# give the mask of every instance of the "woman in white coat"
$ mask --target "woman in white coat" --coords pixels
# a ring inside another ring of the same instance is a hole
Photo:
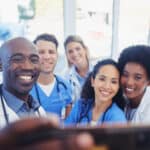
[[[76,35],[71,35],[67,37],[64,43],[65,50],[68,63],[69,69],[65,74],[66,79],[70,81],[72,87],[73,99],[72,97],[73,101],[74,101],[80,98],[80,93],[83,85],[89,73],[92,69],[93,68],[90,62],[89,61],[89,54],[87,46],[86,46],[81,38],[82,37],[80,37]]]
[[[150,86],[149,88],[150,80],[150,47],[145,45],[137,45],[135,46],[131,46],[123,50],[119,58],[119,64],[121,72],[121,84],[125,98],[125,110],[126,116],[128,120],[134,123],[150,123]]]

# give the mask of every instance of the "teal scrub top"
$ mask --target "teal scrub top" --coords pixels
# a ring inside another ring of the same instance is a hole
[[[84,101],[83,103],[83,99],[81,99],[77,101],[76,102],[69,115],[66,119],[64,123],[66,125],[73,125],[82,124],[86,125],[90,123],[92,119],[92,111],[93,103],[91,99],[86,101],[88,101],[88,104],[85,105]],[[112,104],[105,113],[104,113],[99,117],[98,121],[98,125],[104,123],[116,123],[114,122],[123,123],[121,122],[125,123],[126,121],[125,115],[123,111],[118,107],[116,103],[112,103]]]
[[[72,99],[71,97],[72,93],[71,92],[71,88],[69,84],[70,83],[61,78],[57,76],[56,82],[53,89],[52,90],[51,94],[48,96],[45,94],[38,84],[34,85],[30,93],[33,97],[39,101],[40,101],[40,103],[45,110],[46,112],[50,112],[55,113],[60,116],[61,116],[62,110],[63,108],[72,103]],[[39,98],[38,96],[39,94]]]

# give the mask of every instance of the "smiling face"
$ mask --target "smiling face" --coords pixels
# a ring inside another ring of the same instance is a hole
[[[121,78],[121,83],[123,90],[124,93],[126,97],[130,100],[133,105],[138,106],[138,104],[139,104],[144,93],[147,86],[148,86],[149,82],[146,70],[145,69],[143,66],[137,63],[135,63],[129,62],[131,63],[127,63],[124,68]]]
[[[118,70],[117,69],[117,68],[112,65],[105,65],[101,67],[95,77],[95,79],[92,78],[91,81],[93,89],[94,87],[95,96],[95,100],[98,101],[105,102],[112,101],[112,99],[117,93],[119,89],[119,79],[120,75]]]
[[[24,95],[28,95],[28,93],[31,89],[33,85],[36,81],[39,75],[40,70],[39,65],[39,58],[38,53],[34,45],[27,40],[23,38],[17,38],[8,42],[6,46],[4,46],[4,51],[2,60],[3,68],[3,73],[4,83],[3,81],[4,86],[6,89],[17,97],[21,97]]]
[[[57,60],[57,56],[58,57],[56,45],[52,42],[50,41],[40,40],[36,42],[36,45],[39,52],[40,60],[41,69],[41,73],[48,74],[48,76],[51,72],[52,74],[56,65]]]
[[[67,59],[68,59],[70,63],[74,65],[78,68],[78,66],[82,66],[82,64],[87,64],[87,50],[78,42],[71,42],[69,43],[68,43],[66,47],[66,51]]]

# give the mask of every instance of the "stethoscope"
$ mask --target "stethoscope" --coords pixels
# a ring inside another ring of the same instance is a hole
[[[93,102],[92,102],[89,104],[83,103],[81,109],[80,116],[78,120],[78,123],[82,123],[80,122],[84,119],[86,119],[89,124],[91,122],[90,118],[88,114],[89,111],[93,105]],[[112,103],[106,110],[103,114],[102,116],[101,123],[104,123],[106,116],[106,115],[108,111],[112,105]]]
[[[81,90],[81,86],[79,80],[78,81],[77,77],[75,77],[72,75],[70,75],[70,80],[69,80],[71,87],[73,91],[72,96],[72,100],[74,104],[75,102],[75,101],[79,99],[80,92]]]
[[[7,110],[4,102],[5,101],[3,97],[2,87],[2,83],[0,86],[0,98],[2,106],[2,108],[5,120],[6,124],[9,124],[9,119],[7,114]],[[39,110],[39,106],[37,110],[36,108],[36,111],[39,117],[40,115],[41,117]]]
[[[5,120],[6,124],[9,124],[9,120],[6,109],[4,102],[4,99],[2,93],[2,86],[1,84],[0,90],[0,94],[2,107]]]
[[[60,100],[63,100],[62,94],[61,93],[60,86],[63,86],[66,91],[67,89],[67,87],[62,81],[61,82],[55,74],[54,76],[56,80],[56,89],[58,93]],[[35,86],[35,90],[37,98],[37,99],[39,102],[41,106],[41,100],[38,89],[37,84],[36,82]]]

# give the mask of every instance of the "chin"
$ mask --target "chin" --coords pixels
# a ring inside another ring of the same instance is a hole
[[[126,97],[131,100],[134,99],[135,99],[135,97],[129,96]]]
[[[20,91],[19,89],[20,93],[25,93],[23,94],[28,93],[29,93],[33,86],[33,85],[28,86],[30,85],[21,87],[17,88],[20,89]]]

